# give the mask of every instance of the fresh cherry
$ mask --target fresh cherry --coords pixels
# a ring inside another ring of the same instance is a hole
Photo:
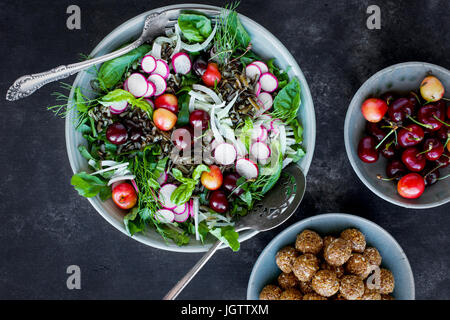
[[[381,99],[385,101],[388,106],[395,100],[397,99],[397,95],[395,93],[391,92],[387,92],[383,94],[382,93]]]
[[[190,113],[189,120],[190,123],[193,128],[202,128],[200,129],[205,130],[207,129],[209,125],[210,117],[208,113],[202,110],[194,110],[194,111]]]
[[[379,150],[380,150],[381,154],[387,159],[393,159],[396,155],[397,150],[394,143],[392,142],[391,142],[387,144],[382,144],[382,145]]]
[[[450,136],[450,127],[444,126],[443,126],[437,131],[436,132],[436,138],[437,138],[441,140],[445,143],[445,142]]]
[[[409,170],[414,172],[418,172],[422,171],[425,167],[426,163],[426,159],[424,155],[420,153],[419,149],[415,147],[410,147],[403,151],[402,156],[402,160],[405,165]]]
[[[360,159],[364,162],[369,163],[373,163],[377,161],[379,157],[379,153],[376,149],[377,143],[375,138],[371,136],[366,136],[361,139],[359,144],[358,147],[358,155]]]
[[[440,158],[436,160],[436,164],[441,168],[446,168],[450,163],[450,152],[446,151]]]
[[[444,152],[444,146],[438,139],[434,138],[430,138],[426,140],[425,141],[423,147],[424,148],[423,153],[424,153],[427,160],[431,161],[435,161],[439,159],[442,155]]]
[[[424,176],[425,184],[426,187],[430,186],[438,182],[440,175],[440,173],[438,169],[434,169],[428,173]]]
[[[406,148],[414,146],[420,143],[424,138],[424,132],[422,128],[418,125],[414,124],[411,124],[399,130],[398,135],[398,142],[401,147]]]
[[[122,124],[117,122],[112,124],[107,128],[106,135],[107,140],[113,144],[117,145],[121,145],[127,142],[128,138],[128,135],[126,127]]]
[[[366,129],[367,133],[373,136],[377,139],[378,142],[380,142],[384,139],[387,134],[386,131],[381,128],[380,129],[379,123],[367,122],[366,123]]]
[[[231,173],[227,175],[226,175],[224,179],[223,184],[224,189],[230,193],[233,193],[233,195],[239,196],[245,191],[237,186],[237,182],[238,180],[241,176],[237,173]]]
[[[443,121],[445,120],[445,116],[442,105],[439,101],[437,103],[425,105],[420,108],[417,115],[419,121],[429,127],[430,131],[436,131],[440,129],[443,125]]]
[[[409,173],[400,179],[397,186],[398,193],[403,197],[409,199],[415,199],[421,196],[425,189],[425,183],[424,179],[420,174],[414,173]]]
[[[221,190],[217,190],[212,193],[210,197],[209,204],[211,209],[218,213],[222,213],[222,214],[228,211],[229,207],[229,205],[226,194],[222,191]]]
[[[388,106],[384,100],[376,98],[370,98],[366,100],[365,100],[363,104],[362,105],[361,110],[364,117],[367,121],[376,123],[382,120],[388,109]]]
[[[386,173],[388,177],[392,179],[393,178],[398,179],[404,175],[408,172],[406,167],[405,166],[400,160],[396,159],[388,162],[386,169]]]
[[[388,109],[388,114],[390,119],[395,122],[401,122],[405,120],[408,116],[410,116],[413,108],[409,99],[407,98],[399,98],[392,102]]]

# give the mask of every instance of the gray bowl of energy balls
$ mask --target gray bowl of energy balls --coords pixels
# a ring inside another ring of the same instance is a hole
[[[315,216],[302,220],[286,229],[273,239],[263,251],[255,264],[249,280],[247,295],[248,300],[415,300],[414,278],[408,259],[400,246],[391,235],[375,223],[360,217],[347,214],[335,213]]]

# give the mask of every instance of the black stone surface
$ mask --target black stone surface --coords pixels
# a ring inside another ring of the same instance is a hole
[[[179,297],[185,299],[245,299],[247,283],[253,264],[262,250],[274,236],[290,224],[309,216],[330,212],[346,212],[362,216],[379,224],[394,236],[405,250],[414,272],[417,299],[450,299],[450,261],[449,248],[450,204],[429,210],[407,210],[383,201],[369,191],[359,180],[348,162],[343,141],[343,127],[347,106],[359,86],[376,71],[393,64],[412,60],[429,62],[450,68],[450,31],[448,20],[450,0],[409,1],[288,1],[255,1],[243,0],[239,9],[241,13],[260,23],[277,36],[296,58],[309,83],[315,103],[317,122],[317,143],[313,163],[308,178],[308,189],[300,211],[285,225],[245,242],[240,252],[219,251]],[[144,246],[115,230],[70,186],[71,171],[66,152],[63,120],[54,117],[45,107],[54,103],[50,93],[58,89],[58,85],[49,85],[29,98],[13,103],[2,100],[0,122],[0,169],[2,181],[0,185],[0,299],[160,299],[202,255],[171,253]],[[77,61],[80,53],[89,53],[97,43],[118,25],[147,10],[179,1],[106,0],[90,1],[81,0],[27,1],[1,0],[0,5],[0,48],[1,56],[0,93],[3,98],[8,87],[18,76]],[[66,8],[72,4],[80,5],[82,12],[82,31],[69,31],[66,27]],[[82,267],[82,290],[69,291],[66,287],[66,267],[73,264]],[[366,8],[377,3],[382,9],[382,29],[371,31],[366,28]],[[222,6],[224,1],[198,1]]]

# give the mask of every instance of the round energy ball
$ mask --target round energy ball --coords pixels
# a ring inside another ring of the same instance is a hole
[[[319,270],[319,261],[317,257],[312,254],[307,253],[303,255],[296,258],[294,262],[292,270],[297,278],[301,281],[310,281],[315,273]]]
[[[298,289],[292,288],[285,290],[281,295],[279,300],[302,300],[303,297],[301,293]]]
[[[379,252],[376,248],[372,247],[367,247],[364,251],[363,255],[367,260],[370,265],[373,265],[380,266],[382,261],[382,258]]]
[[[276,254],[276,263],[280,270],[285,273],[289,273],[292,272],[292,266],[295,259],[298,255],[297,251],[291,246],[287,246],[283,248]]]
[[[330,243],[324,250],[324,257],[328,264],[335,266],[342,266],[350,257],[352,253],[352,250],[350,242],[341,238],[337,238]]]
[[[303,282],[301,280],[299,286],[301,291],[304,295],[309,293],[313,293],[314,291],[313,287],[312,289],[312,285],[311,281]]]
[[[381,296],[378,290],[373,289],[369,289],[366,284],[363,296],[359,299],[364,300],[381,300]]]
[[[262,300],[279,300],[281,296],[282,292],[281,288],[275,285],[267,285],[261,291],[259,299]]]
[[[343,266],[332,266],[325,262],[324,261],[321,265],[321,269],[325,270],[329,270],[335,272],[337,277],[340,278],[345,274],[345,271]]]
[[[323,297],[316,293],[309,293],[303,296],[303,300],[327,300],[327,298]]]
[[[331,236],[325,236],[323,239],[323,246],[324,248],[328,246],[332,241],[336,239],[335,237]]]
[[[326,270],[320,270],[313,276],[312,281],[312,286],[315,292],[322,296],[327,297],[331,297],[339,291],[339,281],[334,271]]]
[[[394,277],[392,273],[388,270],[383,268],[381,268],[380,273],[380,293],[383,294],[389,294],[393,292],[394,291],[395,283]]]
[[[355,253],[351,255],[345,266],[346,271],[351,274],[357,275],[363,278],[364,279],[368,273],[369,268],[369,264],[365,257],[361,254],[359,253]]]
[[[345,299],[350,300],[356,300],[362,297],[364,293],[365,287],[363,282],[361,278],[357,276],[353,275],[346,275],[340,279],[340,292]]]
[[[303,232],[298,235],[296,240],[295,247],[297,250],[303,253],[310,253],[316,255],[320,252],[323,246],[323,241],[321,237],[316,232],[309,230],[304,230]]]
[[[299,283],[299,281],[292,271],[291,273],[281,273],[278,278],[278,283],[281,288],[285,290],[296,287]]]
[[[355,229],[347,229],[342,232],[340,236],[342,239],[350,241],[351,245],[353,251],[360,253],[364,252],[366,246],[366,242],[365,237],[359,230]]]

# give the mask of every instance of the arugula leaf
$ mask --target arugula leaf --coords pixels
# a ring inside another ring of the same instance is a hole
[[[113,87],[120,81],[127,70],[132,64],[141,58],[151,50],[151,45],[145,44],[124,55],[114,59],[106,62],[102,64],[98,73],[98,79],[104,88],[108,89]]]
[[[188,41],[193,42],[203,42],[211,34],[212,30],[211,22],[209,18],[205,16],[196,14],[180,14],[178,20],[178,24],[184,36]]]
[[[98,177],[89,174],[85,172],[80,172],[72,177],[71,183],[81,196],[88,198],[94,197],[100,194],[103,201],[110,197],[111,193],[111,187],[107,186],[107,182],[104,181]]]
[[[277,95],[274,100],[273,106],[274,110],[272,113],[273,117],[279,118],[289,124],[297,117],[298,110],[300,106],[301,100],[301,87],[298,79],[295,78],[290,81],[288,85],[283,88]]]
[[[210,233],[220,240],[226,244],[234,251],[239,251],[240,247],[240,244],[238,240],[239,236],[239,234],[235,231],[233,226],[226,226],[228,227],[217,228],[210,230]]]
[[[137,99],[129,92],[122,89],[116,89],[110,92],[99,100],[99,103],[105,106],[109,106],[111,102],[117,102],[126,101],[134,107],[137,107],[148,113],[150,116],[152,113],[152,108],[150,104],[144,99]]]

